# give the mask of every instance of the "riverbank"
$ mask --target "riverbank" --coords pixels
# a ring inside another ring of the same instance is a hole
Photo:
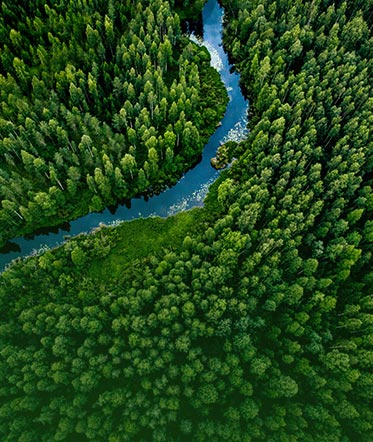
[[[220,112],[217,108],[218,96],[213,90],[214,84],[218,84],[218,93],[221,83],[218,79],[218,71],[221,76],[229,96],[229,101],[224,117],[204,148],[201,161],[181,178],[176,185],[159,194],[151,197],[135,198],[125,204],[106,209],[101,213],[92,213],[80,218],[78,212],[74,213],[77,219],[52,229],[41,229],[34,235],[29,235],[24,238],[17,238],[8,243],[0,256],[0,269],[4,267],[15,258],[34,254],[41,249],[54,247],[64,241],[66,235],[73,236],[92,230],[101,223],[110,225],[119,221],[158,215],[162,217],[166,217],[179,211],[202,205],[209,185],[218,177],[218,173],[210,165],[210,158],[215,155],[217,145],[227,140],[240,138],[244,136],[247,118],[247,102],[243,99],[239,85],[239,75],[231,73],[228,59],[221,45],[221,36],[222,24],[221,19],[222,11],[218,5],[214,6],[210,3],[204,18],[205,25],[204,32],[204,41],[197,44],[206,46],[212,57],[211,64],[219,71],[206,70],[205,83],[208,88],[205,94],[206,105],[214,108],[210,114],[211,130],[217,113],[223,112],[224,100],[220,104]],[[84,200],[84,193],[79,196]],[[224,91],[223,100],[226,96]]]

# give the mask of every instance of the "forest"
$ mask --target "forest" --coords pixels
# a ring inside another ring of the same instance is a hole
[[[211,187],[204,206],[163,220],[152,218],[96,230],[94,234],[75,237],[59,248],[16,262],[0,276],[0,436],[6,442],[94,441],[217,442],[373,442],[373,216],[373,185],[372,0],[221,0],[225,9],[224,44],[241,76],[242,87],[250,101],[249,135],[233,149],[234,162]],[[5,163],[3,173],[9,175],[18,162]]]
[[[187,168],[196,163],[206,141],[225,111],[227,96],[216,71],[210,68],[208,51],[193,44],[182,34],[178,15],[171,11],[169,4],[160,0],[149,2],[123,2],[92,0],[75,2],[64,0],[57,6],[52,2],[26,2],[22,6],[14,2],[3,2],[0,23],[1,40],[4,44],[0,53],[0,92],[1,106],[0,129],[0,220],[1,224],[0,247],[7,240],[40,227],[55,225],[141,194],[152,194],[175,182]]]

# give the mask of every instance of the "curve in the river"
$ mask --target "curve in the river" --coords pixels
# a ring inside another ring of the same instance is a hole
[[[48,233],[38,235],[27,239],[24,237],[16,238],[9,242],[4,251],[0,256],[0,272],[15,258],[34,254],[41,250],[54,247],[64,241],[66,235],[73,236],[83,232],[88,232],[103,223],[108,225],[143,217],[156,216],[165,217],[196,206],[202,206],[210,184],[218,177],[219,172],[211,167],[210,160],[215,154],[217,148],[221,143],[231,139],[239,141],[246,133],[248,103],[243,97],[239,84],[239,75],[235,72],[231,74],[231,66],[222,45],[222,29],[223,11],[216,0],[209,0],[205,5],[203,11],[203,40],[198,40],[195,36],[190,37],[195,41],[206,46],[211,55],[211,63],[219,72],[228,92],[230,100],[227,106],[226,112],[221,124],[210,138],[204,149],[202,159],[197,166],[185,173],[175,186],[167,189],[160,194],[147,199],[141,198],[132,199],[130,208],[124,205],[118,207],[114,214],[107,209],[100,213],[92,213],[65,224],[65,228],[50,229]]]

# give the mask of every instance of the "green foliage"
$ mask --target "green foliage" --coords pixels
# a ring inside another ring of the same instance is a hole
[[[199,209],[193,209],[165,219],[154,217],[143,219],[139,219],[124,223],[117,227],[103,230],[102,234],[106,241],[110,238],[110,252],[103,261],[100,256],[92,256],[87,270],[89,277],[97,279],[105,279],[109,273],[114,277],[119,277],[127,266],[131,266],[133,262],[147,258],[153,255],[157,256],[163,249],[179,247],[188,237],[187,234],[190,230],[200,229],[204,223],[207,215]]]
[[[0,24],[4,45],[0,52],[0,82],[2,109],[0,125],[0,216],[2,227],[0,242],[42,226],[49,226],[85,214],[89,210],[97,211],[117,201],[162,190],[166,185],[175,182],[187,168],[196,162],[206,141],[225,111],[227,95],[218,75],[209,65],[209,54],[182,36],[179,18],[165,1],[144,2],[138,7],[135,2],[106,2],[100,1],[78,3],[63,1],[57,5],[37,2],[31,6],[4,3]],[[214,101],[205,100],[209,94]]]
[[[372,208],[372,73],[371,2],[296,2],[270,1],[226,1],[226,43],[240,71],[251,102],[250,134],[235,150],[239,157],[212,187],[205,208],[164,221],[150,219],[80,237],[48,253],[15,264],[0,276],[1,346],[0,373],[1,384],[0,431],[3,440],[185,441],[372,441],[373,393]],[[183,117],[166,130],[168,147],[183,138]],[[32,216],[7,197],[2,205],[8,217]],[[105,184],[105,174],[90,174],[93,193]],[[40,191],[35,204],[53,210],[48,192]],[[150,145],[142,176],[158,163]],[[19,156],[25,167],[33,167],[35,154]],[[144,134],[140,125],[131,142],[133,147]],[[15,46],[20,40],[17,34],[11,33]],[[34,165],[43,172],[44,162]],[[141,114],[144,122],[150,112]],[[147,142],[154,135],[148,130]],[[90,151],[89,139],[83,142]],[[23,65],[18,65],[20,79]]]

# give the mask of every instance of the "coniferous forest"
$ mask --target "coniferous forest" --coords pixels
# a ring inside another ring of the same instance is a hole
[[[125,223],[71,239],[62,246],[35,257],[18,261],[0,275],[0,434],[3,441],[31,442],[70,441],[120,442],[124,441],[373,442],[373,188],[372,0],[225,0],[224,44],[241,76],[242,88],[250,101],[249,136],[233,148],[233,163],[212,186],[203,207],[165,219],[152,218]],[[223,112],[201,92],[205,86],[224,103],[225,97],[203,76],[209,58],[181,34],[175,9],[187,2],[97,2],[87,0],[44,7],[36,1],[17,7],[3,3],[2,48],[1,179],[1,231],[5,239],[34,225],[35,204],[42,208],[44,218],[71,216],[83,202],[85,211],[100,208],[118,198],[129,197],[171,181],[201,152],[189,139],[202,139],[205,125],[203,108],[213,107],[218,117]],[[201,2],[188,2],[188,6],[202,7]]]
[[[4,43],[1,53],[0,80],[1,95],[0,194],[1,199],[0,214],[1,226],[0,245],[8,239],[40,227],[53,225],[91,211],[98,211],[111,204],[144,193],[152,193],[177,180],[185,169],[194,164],[200,155],[204,143],[224,113],[226,97],[217,79],[219,74],[209,67],[209,54],[181,35],[180,20],[167,3],[160,0],[144,2],[124,2],[93,0],[79,2],[63,0],[60,4],[38,2],[3,2],[0,26],[1,39]],[[211,103],[218,104],[210,112]]]

